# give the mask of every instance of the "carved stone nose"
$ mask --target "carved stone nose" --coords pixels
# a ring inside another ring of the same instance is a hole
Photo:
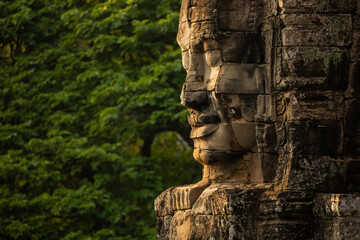
[[[210,101],[208,95],[208,93],[203,87],[199,88],[194,88],[194,86],[191,86],[191,83],[185,83],[183,86],[180,99],[181,99],[181,104],[187,108],[192,109],[197,111],[201,111],[204,107],[209,105]]]

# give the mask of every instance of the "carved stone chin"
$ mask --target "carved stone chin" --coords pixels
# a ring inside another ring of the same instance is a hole
[[[330,236],[341,236],[335,239],[360,239],[360,214],[349,214],[351,208],[360,207],[356,202],[360,198],[353,192],[360,192],[360,82],[360,4],[360,0],[311,0],[303,1],[281,0],[182,0],[177,40],[182,50],[182,62],[187,74],[181,93],[181,102],[189,111],[188,121],[192,128],[190,135],[194,142],[194,158],[204,166],[202,182],[194,184],[171,188],[159,196],[155,202],[158,219],[158,239],[165,239],[334,239]],[[339,212],[332,209],[332,205],[336,206]],[[314,200],[314,215],[311,208]],[[341,206],[341,201],[350,206]]]

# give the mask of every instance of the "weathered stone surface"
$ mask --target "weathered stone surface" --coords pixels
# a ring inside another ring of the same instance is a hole
[[[284,220],[296,220],[294,221],[303,220],[301,221],[310,220],[313,218],[312,207],[312,203],[314,195],[312,192],[304,191],[283,191],[279,192],[270,190],[261,195],[259,199],[261,203],[259,209],[260,214],[262,217],[262,219],[271,221],[271,220],[280,218]]]
[[[257,112],[255,116],[256,121],[259,122],[273,122],[274,119],[276,119],[276,113],[275,109],[277,109],[276,103],[276,99],[275,101],[277,95],[264,95],[260,94],[257,98]]]
[[[353,98],[346,101],[346,120],[347,124],[344,133],[344,154],[356,157],[360,156],[360,137],[359,139],[360,133],[360,118],[359,120],[360,112],[360,97],[358,98]]]
[[[352,25],[351,18],[351,14],[334,14],[330,15],[328,14],[324,15],[314,14],[285,14],[280,17],[285,27],[282,31],[282,42],[283,46],[333,46],[343,47],[344,46],[350,46],[351,42],[351,31]]]
[[[357,194],[326,194],[322,193],[317,195],[314,199],[313,210],[316,217],[322,219],[327,219],[337,217],[360,216],[360,196]]]
[[[176,210],[182,210],[191,209],[194,204],[197,200],[201,194],[210,184],[208,183],[199,183],[197,184],[189,185],[181,187],[181,186],[174,188],[171,192],[171,209]]]
[[[290,91],[284,93],[274,94],[273,99],[277,108],[277,116],[278,120],[285,119],[289,121],[312,120],[327,120],[331,121],[343,119],[345,114],[344,109],[345,106],[343,92],[339,91]]]
[[[256,135],[258,151],[260,153],[277,153],[275,149],[276,147],[276,129],[274,124],[272,123],[257,123],[256,126]]]
[[[279,157],[277,153],[265,153],[259,152],[258,155],[261,163],[261,167],[263,179],[264,184],[265,183],[273,183],[276,177],[278,165],[279,165],[278,161],[278,157]]]
[[[360,184],[359,186],[360,178],[360,160],[349,158],[351,159],[346,159],[348,160],[348,164],[347,179],[346,188],[347,192],[360,192]]]
[[[156,230],[157,228],[157,239],[164,240],[170,240],[169,235],[171,227],[171,221],[173,216],[172,215],[168,215],[163,217],[158,216],[157,219]]]
[[[198,6],[203,7],[216,8],[218,4],[218,0],[191,0],[191,6]]]
[[[318,194],[314,200],[313,209],[315,216],[319,219],[315,222],[316,226],[316,230],[314,234],[314,239],[322,239],[326,240],[335,239],[360,239],[360,196],[357,194]]]
[[[218,82],[216,85],[215,90],[218,93],[228,93],[251,94],[257,94],[264,93],[264,83],[266,78],[264,66],[253,64],[245,64],[229,63],[225,63],[221,68],[219,77]]]
[[[233,240],[238,239],[303,239],[313,240],[360,239],[360,198],[357,194],[360,190],[360,0],[182,0],[177,40],[182,50],[183,65],[187,73],[181,96],[181,103],[189,109],[188,121],[192,128],[190,135],[194,142],[194,158],[204,166],[203,178],[199,183],[171,188],[160,195],[155,202],[157,221],[158,239],[190,240],[205,239]]]
[[[289,159],[291,163],[291,167],[289,172],[287,176],[287,188],[299,191],[333,192],[341,192],[345,191],[345,180],[347,167],[347,163],[339,158],[331,158],[331,157],[308,155],[309,156],[294,155],[290,155]]]
[[[193,7],[189,9],[188,18],[189,18],[191,22],[198,22],[203,21],[210,20],[214,19],[217,15],[217,9],[207,7],[203,7],[197,6],[198,7]]]
[[[294,121],[275,124],[277,136],[276,135],[277,144],[276,148],[278,152],[283,152],[287,153],[300,154],[321,155],[328,156],[341,155],[343,148],[343,138],[342,125],[341,121],[334,121],[308,120],[306,121]]]
[[[172,206],[171,199],[172,198],[171,193],[174,188],[175,187],[172,187],[163,192],[156,198],[154,207],[158,218],[172,215],[174,214]]]
[[[186,88],[187,86],[185,84],[184,88],[185,88],[182,95],[182,104],[186,104],[190,108],[196,110],[198,109],[198,106],[201,106],[208,103],[209,100],[208,97],[207,91],[185,91],[187,90]]]
[[[250,185],[238,184],[216,184],[212,185],[206,189],[204,191],[194,205],[192,209],[192,215],[235,215],[239,216],[242,215],[247,216],[242,210],[250,211],[253,207],[257,206],[257,198],[270,187],[270,185],[264,184],[254,184]]]
[[[360,239],[360,223],[358,218],[348,218],[350,219],[334,220],[318,220],[314,225],[315,231],[314,236],[310,239],[317,240],[332,240],[337,239],[341,240],[354,239]]]
[[[257,33],[249,32],[227,32],[223,34],[219,34],[219,41],[221,48],[222,57],[224,62],[243,63],[262,63],[263,60],[261,55],[263,50],[261,46],[262,46],[261,39],[259,38]],[[249,54],[248,50],[249,48],[252,54]]]
[[[194,225],[194,221],[191,214],[191,210],[180,210],[175,213],[171,220],[170,227],[168,234],[169,239],[175,239],[173,240],[182,239],[191,239],[191,229],[192,229]]]
[[[349,66],[349,61],[347,51],[340,48],[316,47],[300,46],[302,47],[294,46],[289,47],[283,47],[279,48],[277,53],[279,58],[279,71],[278,69],[275,85],[277,90],[284,90],[301,88],[308,89],[320,88],[321,89],[335,89],[344,90],[347,86]]]
[[[261,227],[262,231],[260,237],[259,235],[258,239],[271,240],[278,240],[299,239],[308,239],[310,236],[311,228],[311,224],[308,223],[310,222],[297,220],[297,221],[276,220],[274,221],[268,221],[262,224]]]
[[[314,12],[320,13],[337,12],[351,12],[355,11],[356,7],[356,0],[300,0],[279,0],[279,6],[282,12],[289,13],[297,12],[295,13],[309,12],[313,13]]]
[[[256,24],[257,19],[262,15],[262,9],[259,5],[260,1],[250,0],[226,0],[219,4],[219,29],[223,31],[251,31],[255,30]]]

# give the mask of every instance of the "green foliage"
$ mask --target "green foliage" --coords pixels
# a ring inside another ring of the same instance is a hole
[[[181,66],[180,53],[175,41],[180,0],[151,1],[147,0],[14,0],[8,1],[0,0],[0,231],[0,239],[155,239],[153,201],[160,192],[170,186],[192,182],[199,177],[199,166],[192,160],[190,147],[182,140],[187,140],[188,128],[186,122],[186,111],[179,104],[179,90],[185,77]]]

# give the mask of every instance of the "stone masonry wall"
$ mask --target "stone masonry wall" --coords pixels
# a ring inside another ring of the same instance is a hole
[[[184,32],[183,38],[197,31],[208,32],[214,41],[206,41],[205,48],[219,49],[223,64],[219,68],[220,76],[212,89],[201,90],[210,94],[238,94],[222,76],[235,74],[248,77],[249,73],[241,64],[253,64],[257,67],[253,74],[260,74],[253,85],[246,83],[236,83],[251,92],[240,92],[247,97],[246,104],[237,107],[243,112],[253,113],[252,122],[255,126],[256,150],[251,149],[251,153],[258,156],[261,177],[253,178],[229,178],[219,181],[205,178],[207,184],[173,187],[163,192],[155,201],[158,236],[159,240],[198,239],[234,240],[239,239],[307,239],[311,240],[360,239],[360,24],[360,0],[183,0],[179,30]],[[218,164],[225,164],[224,171],[229,171],[234,160],[228,161],[222,157]],[[183,50],[183,59],[194,50],[190,46]],[[211,163],[199,161],[204,165],[204,176],[207,168],[212,168]],[[229,74],[230,64],[240,64]],[[191,95],[191,101],[196,103],[198,95]],[[249,78],[239,77],[240,81],[253,81]],[[185,84],[189,84],[190,70],[187,69],[188,77]],[[259,37],[248,38],[252,34]],[[185,104],[191,111],[195,110]],[[250,168],[249,174],[255,171]]]

